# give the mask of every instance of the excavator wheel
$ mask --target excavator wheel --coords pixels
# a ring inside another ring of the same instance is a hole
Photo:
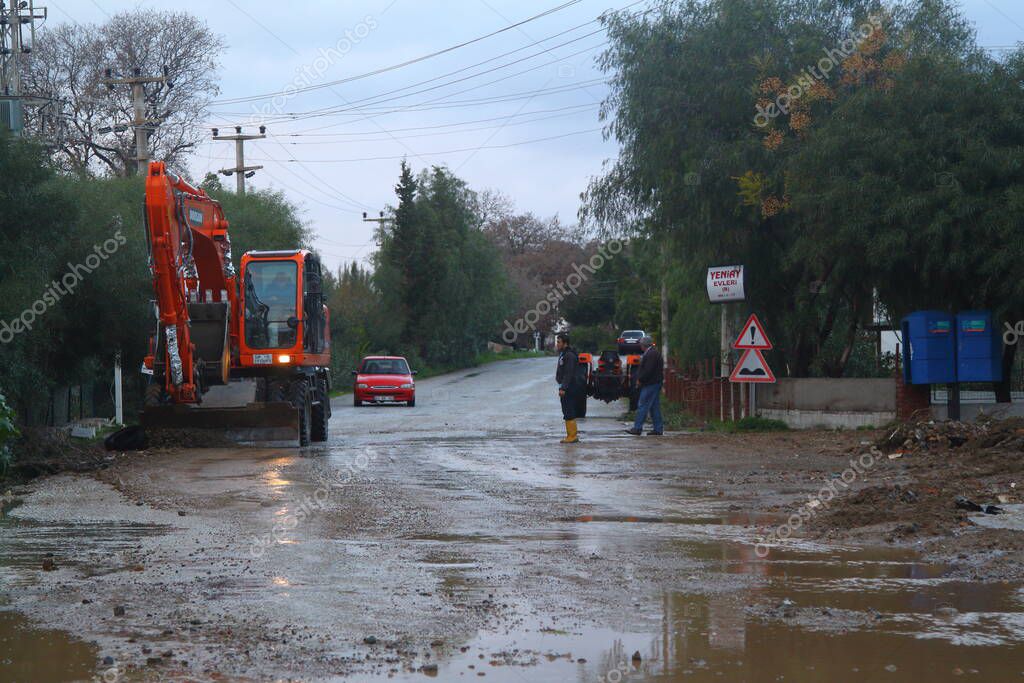
[[[312,425],[311,429],[313,442],[324,442],[328,440],[328,426],[330,414],[330,398],[327,391],[327,382],[322,378],[317,380],[315,384],[316,387],[314,399],[318,402],[311,408]]]
[[[145,389],[144,402],[144,407],[154,407],[163,405],[168,402],[169,397],[164,386],[156,381],[147,385]]]
[[[289,384],[286,382],[277,381],[266,379],[265,384],[264,395],[262,400],[269,403],[276,402],[290,402],[289,389]]]
[[[299,424],[299,443],[300,447],[310,446],[312,421],[311,391],[306,379],[296,379],[289,386],[289,402],[298,410]]]

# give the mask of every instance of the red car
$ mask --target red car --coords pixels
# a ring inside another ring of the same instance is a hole
[[[355,378],[353,396],[354,406],[360,407],[366,402],[379,404],[396,403],[404,403],[410,407],[415,406],[415,386],[413,377],[418,372],[410,370],[407,360],[403,357],[391,356],[367,356],[362,361],[358,370],[352,372]]]

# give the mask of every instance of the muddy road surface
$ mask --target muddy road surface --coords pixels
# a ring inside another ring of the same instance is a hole
[[[417,407],[352,407],[350,396],[335,401],[329,444],[305,450],[238,448],[144,452],[121,456],[97,474],[68,474],[38,480],[20,490],[0,521],[0,681],[300,680],[685,681],[1024,681],[1024,589],[1015,581],[972,581],[905,548],[836,545],[795,534],[767,548],[756,544],[783,522],[785,505],[807,497],[806,473],[842,470],[830,448],[858,435],[791,435],[763,441],[682,433],[636,439],[623,433],[622,405],[591,402],[578,445],[559,445],[562,429],[550,359],[507,361],[418,383]]]

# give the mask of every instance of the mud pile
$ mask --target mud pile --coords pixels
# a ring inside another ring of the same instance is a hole
[[[108,458],[100,442],[72,439],[67,430],[51,428],[28,428],[23,430],[23,434],[14,445],[14,462],[8,472],[8,483],[15,484],[30,480],[43,475],[65,472],[88,472],[107,466]]]
[[[937,423],[933,421],[902,424],[877,441],[876,447],[886,453],[918,453],[922,451],[953,449],[969,444],[977,448],[992,448],[996,447],[1019,451],[1024,449],[1024,419],[997,420],[989,419],[973,423],[953,421]]]
[[[892,483],[868,487],[835,500],[816,526],[831,533],[864,535],[875,531],[889,542],[909,537],[944,536],[973,525],[970,518],[979,514],[964,503],[999,506],[1024,502],[1024,418],[989,420],[977,423],[945,422],[922,422],[906,424],[884,434],[874,445],[879,473]]]

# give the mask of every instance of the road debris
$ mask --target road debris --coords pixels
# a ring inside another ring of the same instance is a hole
[[[974,512],[982,512],[986,514],[1001,514],[1004,510],[994,505],[981,505],[961,496],[956,499],[955,504],[957,508]]]

